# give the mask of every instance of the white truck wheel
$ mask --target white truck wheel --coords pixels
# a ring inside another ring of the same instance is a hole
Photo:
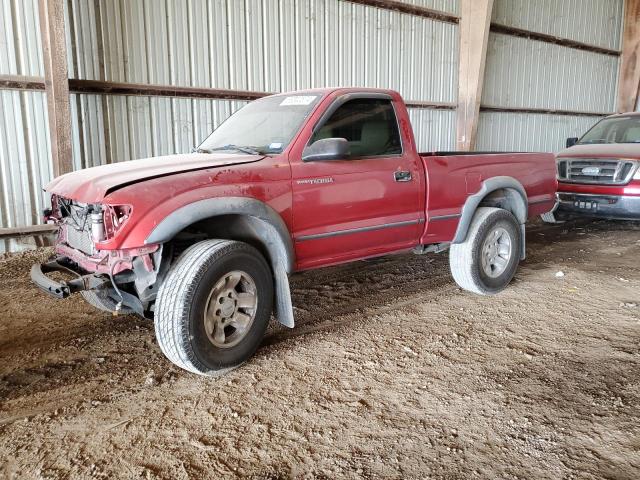
[[[154,317],[156,337],[159,345],[166,357],[179,367],[197,374],[210,375],[240,365],[253,354],[261,342],[272,312],[274,291],[272,273],[263,256],[254,247],[241,242],[225,240],[207,240],[191,245],[172,265],[158,292]]]
[[[450,268],[455,281],[461,288],[480,295],[491,295],[502,291],[511,281],[517,269],[521,256],[521,230],[517,220],[510,212],[499,208],[481,207],[476,210],[464,242],[459,244],[452,244],[450,250]]]

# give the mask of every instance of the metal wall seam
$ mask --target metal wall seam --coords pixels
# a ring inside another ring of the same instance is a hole
[[[621,48],[622,22],[624,11],[624,0],[495,0],[492,16],[492,21],[496,23],[577,41],[596,46],[617,50]]]
[[[564,148],[565,142],[568,137],[580,136],[584,133],[602,117],[595,117],[539,114],[526,114],[511,112],[481,112],[476,149],[480,151],[524,151],[556,152]]]
[[[573,49],[543,42],[490,32],[482,103],[493,106],[552,109],[607,112],[615,110],[619,64],[619,58],[606,55]]]

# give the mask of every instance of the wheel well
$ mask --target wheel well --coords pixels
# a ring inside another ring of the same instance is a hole
[[[224,214],[203,219],[189,225],[177,233],[171,241],[174,247],[174,258],[191,245],[200,241],[208,239],[217,239],[241,241],[254,247],[263,255],[272,269],[276,259],[273,250],[268,247],[264,229],[269,224],[260,218],[239,214]]]
[[[481,207],[494,207],[506,210],[512,213],[521,224],[525,223],[527,218],[527,206],[526,202],[521,195],[516,189],[508,188],[500,188],[487,194],[481,201],[478,206]]]

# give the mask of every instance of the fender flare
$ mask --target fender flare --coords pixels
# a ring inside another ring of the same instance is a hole
[[[154,228],[145,241],[145,244],[160,244],[169,241],[178,233],[193,223],[212,217],[227,215],[240,215],[255,218],[258,222],[251,222],[250,226],[258,231],[256,232],[270,255],[272,263],[283,263],[288,273],[293,272],[295,255],[292,241],[287,226],[275,210],[266,204],[253,198],[237,197],[222,197],[196,201],[179,208],[166,217]]]
[[[285,222],[275,210],[266,204],[258,200],[244,197],[222,197],[197,201],[179,208],[163,219],[152,231],[145,241],[145,244],[161,244],[168,241],[185,228],[192,224],[205,219],[225,215],[240,215],[244,221],[241,225],[248,237],[260,241],[268,253],[274,276],[276,295],[276,308],[278,319],[283,325],[292,328],[294,324],[294,317],[290,294],[288,274],[293,272],[295,263],[295,254],[292,240]]]
[[[474,194],[468,197],[461,211],[461,217],[452,243],[455,244],[463,243],[466,239],[470,225],[476,210],[484,198],[496,190],[507,189],[518,193],[510,200],[514,206],[513,213],[521,226],[522,234],[522,257],[524,260],[525,250],[524,225],[528,217],[528,199],[526,191],[520,182],[512,177],[504,176],[496,176],[488,179],[482,182],[480,190]]]

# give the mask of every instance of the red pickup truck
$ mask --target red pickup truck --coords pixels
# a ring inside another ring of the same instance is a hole
[[[78,290],[96,308],[154,317],[157,340],[164,354],[179,367],[202,375],[238,365],[252,355],[260,343],[275,304],[278,321],[289,327],[295,325],[287,275],[299,271],[411,250],[419,254],[449,249],[452,275],[460,287],[479,294],[495,294],[507,286],[525,255],[524,226],[527,218],[551,211],[555,204],[556,181],[555,160],[552,154],[488,154],[418,153],[406,107],[398,93],[387,90],[337,88],[312,90],[269,96],[246,105],[215,130],[193,153],[105,165],[63,175],[45,187],[52,196],[52,208],[44,213],[47,221],[60,225],[55,258],[32,267],[32,280],[43,290],[61,299]],[[76,278],[55,282],[46,273],[65,270]]]
[[[558,154],[557,162],[559,186],[558,191],[558,207],[556,211],[543,217],[546,221],[562,220],[577,216],[629,220],[640,219],[640,113],[628,113],[610,116],[600,121],[581,138],[567,138],[567,149]]]

